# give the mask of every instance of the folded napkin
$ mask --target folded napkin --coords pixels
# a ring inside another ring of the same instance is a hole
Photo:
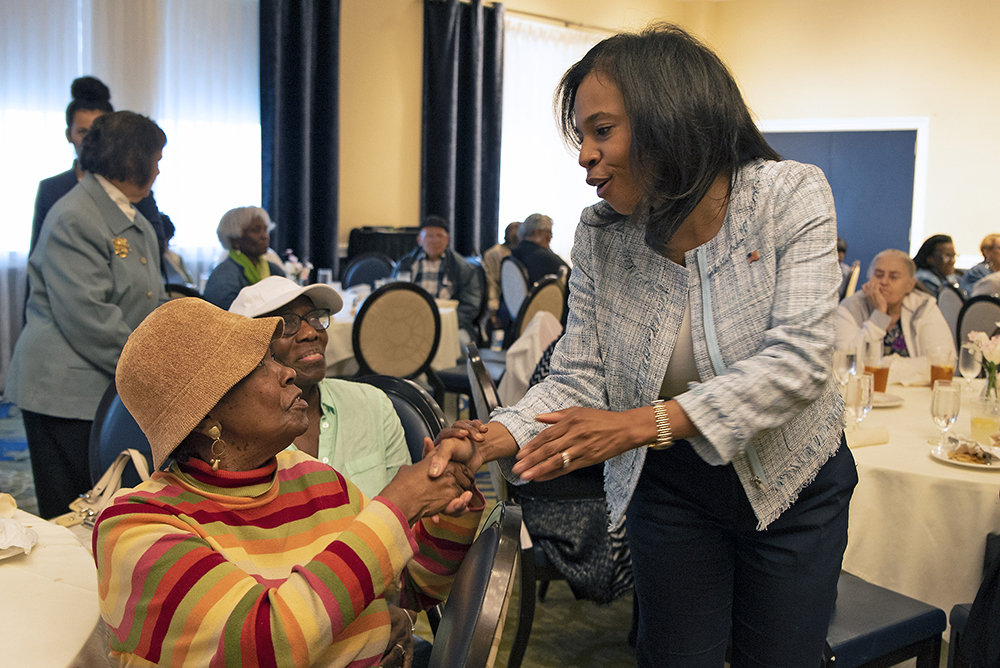
[[[874,445],[878,445],[888,443],[889,439],[889,430],[885,427],[876,427],[872,428],[858,428],[846,431],[845,433],[848,444],[851,449]]]
[[[905,386],[928,386],[930,382],[930,367],[929,358],[925,357],[906,358],[894,354],[882,363],[890,365],[888,384],[899,384]]]
[[[33,529],[25,527],[19,521],[12,519],[13,514],[16,509],[16,503],[12,496],[4,493],[0,493],[0,560],[20,554],[30,554],[31,549],[38,541],[37,533]]]

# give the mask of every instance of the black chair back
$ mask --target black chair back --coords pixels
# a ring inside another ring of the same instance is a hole
[[[411,380],[382,375],[370,375],[357,378],[356,381],[371,385],[383,391],[391,401],[403,427],[412,462],[420,461],[423,456],[424,438],[428,437],[433,440],[446,425],[446,419],[441,409],[426,391]]]
[[[374,287],[376,280],[390,277],[393,269],[393,261],[387,256],[381,253],[372,252],[359,255],[351,260],[345,269],[342,285],[346,289],[356,285],[364,283]]]
[[[960,345],[968,342],[968,334],[972,331],[980,331],[985,332],[987,336],[992,337],[998,330],[996,323],[1000,320],[1000,298],[990,295],[980,295],[966,301],[958,316],[958,341]]]
[[[204,299],[203,295],[194,288],[181,284],[169,283],[165,285],[165,292],[169,300],[186,297],[192,297]]]
[[[433,376],[430,365],[440,344],[441,322],[437,305],[431,295],[417,285],[398,281],[385,285],[371,293],[365,300],[358,312],[352,328],[352,346],[359,369],[358,375],[380,374],[406,378],[412,378],[423,373]]]
[[[151,447],[145,435],[118,396],[115,384],[112,382],[104,394],[99,405],[91,429],[89,447],[89,465],[91,481],[94,485],[115,460],[122,450],[133,448],[142,453],[152,463]],[[133,487],[138,485],[141,481],[134,467],[128,466],[122,478],[122,487]]]
[[[434,642],[429,664],[430,668],[483,668],[493,665],[514,580],[520,546],[519,535],[521,523],[520,507],[499,503],[491,513],[456,574]]]
[[[479,342],[485,342],[485,319],[488,311],[489,293],[489,289],[487,277],[480,258],[478,257],[465,258],[475,269],[480,288],[481,297],[478,311],[474,321],[477,331]]]

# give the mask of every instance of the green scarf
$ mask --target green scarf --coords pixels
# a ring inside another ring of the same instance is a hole
[[[261,280],[270,276],[270,272],[269,263],[262,254],[255,266],[246,255],[240,251],[233,249],[229,249],[229,257],[243,268],[245,276],[251,285],[258,283]]]

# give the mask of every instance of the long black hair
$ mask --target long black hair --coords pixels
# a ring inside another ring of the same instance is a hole
[[[66,110],[66,120],[67,130],[72,127],[74,115],[78,111],[101,111],[107,113],[115,111],[110,102],[111,94],[109,88],[97,78],[90,76],[84,76],[74,80],[71,86],[71,93],[72,99]]]
[[[933,267],[927,262],[928,258],[934,254],[938,245],[946,243],[953,243],[952,239],[949,235],[937,234],[926,239],[918,250],[913,259],[913,261],[917,268],[933,271],[940,276],[940,271]]]
[[[586,76],[597,71],[620,89],[631,128],[630,163],[644,193],[630,219],[644,229],[646,244],[659,251],[667,246],[680,224],[690,215],[720,174],[734,175],[743,164],[758,158],[781,160],[778,155],[766,142],[756,126],[731,73],[718,56],[679,26],[659,22],[638,33],[622,33],[601,41],[565,73],[554,94],[554,105],[562,136],[569,146],[579,149],[581,141],[576,125],[574,106],[578,88]]]

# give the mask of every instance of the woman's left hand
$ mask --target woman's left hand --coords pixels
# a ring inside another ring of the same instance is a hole
[[[512,470],[526,480],[546,481],[577,469],[602,462],[648,441],[638,438],[637,421],[631,411],[617,412],[588,408],[576,407],[536,416],[537,421],[552,424],[526,444],[517,454],[517,461]]]
[[[413,618],[409,611],[388,603],[388,608],[391,624],[389,644],[379,664],[379,668],[411,668],[413,658],[414,646],[412,631],[413,625]]]

